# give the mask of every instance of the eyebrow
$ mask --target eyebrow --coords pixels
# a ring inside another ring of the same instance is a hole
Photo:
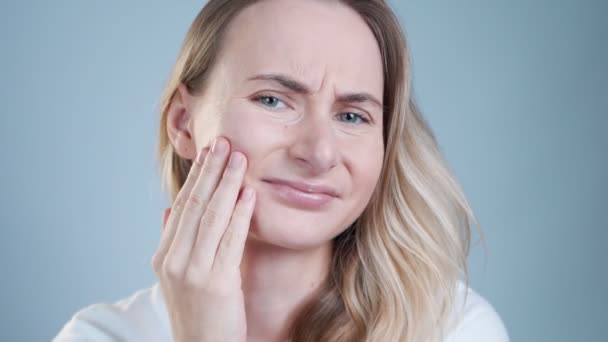
[[[286,75],[282,74],[260,74],[251,77],[246,80],[251,81],[259,80],[266,81],[272,81],[278,83],[282,86],[294,92],[307,95],[311,93],[310,89],[305,84]],[[383,105],[377,98],[370,94],[365,92],[359,93],[348,93],[339,95],[337,99],[338,102],[349,103],[361,103],[370,102],[383,110]]]

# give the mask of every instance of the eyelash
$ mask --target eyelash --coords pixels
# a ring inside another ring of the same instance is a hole
[[[261,94],[261,95],[256,96],[252,99],[255,101],[262,104],[264,106],[270,108],[272,108],[261,102],[263,101],[261,100],[271,98],[281,102],[285,104],[285,106],[289,106],[286,103],[277,97],[272,95],[265,94]],[[343,113],[338,114],[340,115],[349,114],[353,114],[354,115],[365,124],[370,124],[370,120],[368,119],[363,115],[358,113],[352,112],[345,112]]]
[[[348,114],[352,114],[360,120],[365,124],[369,124],[370,122],[370,120],[366,118],[362,115],[357,113],[351,112],[347,112],[343,113],[340,113],[340,115]]]
[[[260,103],[266,107],[268,107],[266,104],[262,103],[262,101],[263,99],[272,98],[285,104],[285,106],[289,107],[286,103],[275,96],[262,94],[253,98],[253,100]]]

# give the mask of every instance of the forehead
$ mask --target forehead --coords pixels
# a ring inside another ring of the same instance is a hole
[[[268,0],[256,3],[246,8],[233,19],[224,38],[221,63],[228,73],[234,78],[245,79],[253,75],[263,73],[285,73],[293,76],[313,89],[319,89],[324,79],[328,78],[335,82],[334,86],[344,91],[367,91],[381,98],[383,86],[383,71],[380,51],[375,37],[363,19],[354,10],[336,1],[302,0]]]

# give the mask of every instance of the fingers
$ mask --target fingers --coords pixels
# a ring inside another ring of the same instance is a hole
[[[160,242],[156,252],[153,257],[152,262],[153,269],[156,271],[160,270],[165,259],[167,253],[173,240],[178,227],[178,223],[185,203],[190,194],[199,175],[202,167],[202,161],[207,157],[208,149],[204,148],[192,165],[187,178],[177,195],[172,207],[170,214],[168,215]]]
[[[171,211],[171,208],[166,208],[163,212],[163,217],[162,230],[163,232],[166,225],[167,221]]]
[[[188,273],[193,272],[192,278],[203,276],[211,269],[220,241],[226,230],[229,224],[234,211],[240,189],[244,178],[246,166],[246,160],[244,155],[239,152],[233,152],[227,167],[224,171],[222,178],[204,213],[199,226],[198,233],[188,268]]]
[[[255,193],[252,188],[246,187],[243,191],[237,203],[228,228],[224,234],[217,252],[214,263],[212,267],[224,271],[228,270],[239,271],[245,245],[255,205]]]
[[[168,267],[174,272],[178,274],[183,274],[190,258],[199,228],[199,224],[202,215],[209,210],[208,205],[219,183],[228,158],[229,145],[226,139],[219,137],[215,142],[202,167],[201,173],[193,187],[188,198],[185,203],[181,217],[175,237],[172,242],[168,252],[167,257],[169,263]]]

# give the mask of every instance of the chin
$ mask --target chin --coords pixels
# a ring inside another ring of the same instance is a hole
[[[344,230],[347,226],[342,227],[340,216],[340,210],[328,208],[328,210],[306,210],[286,206],[260,193],[257,197],[256,206],[251,223],[249,238],[260,242],[287,249],[298,250],[314,249],[325,245]]]

